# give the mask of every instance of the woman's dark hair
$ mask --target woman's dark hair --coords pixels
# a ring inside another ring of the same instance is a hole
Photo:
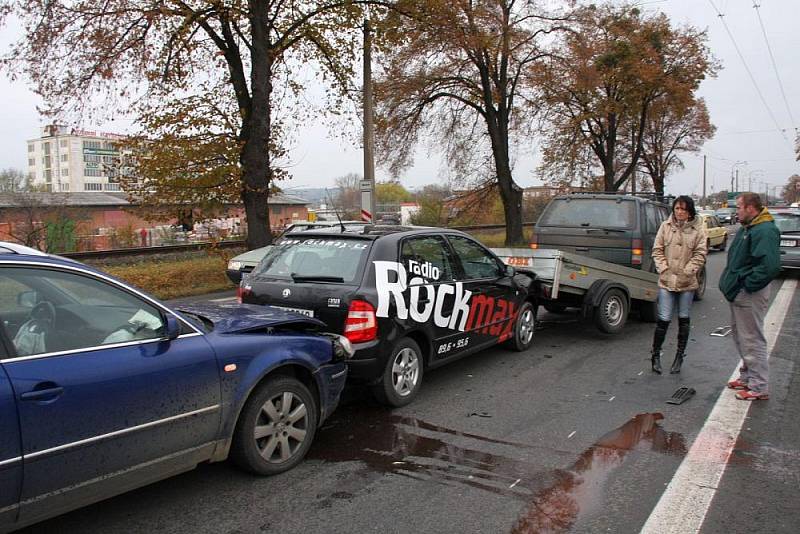
[[[681,202],[684,203],[685,207],[689,214],[689,219],[694,219],[696,215],[696,211],[693,199],[690,197],[685,195],[681,195],[674,200],[672,204],[672,210],[674,213],[674,209],[677,203]]]

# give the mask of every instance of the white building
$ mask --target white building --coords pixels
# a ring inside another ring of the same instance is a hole
[[[62,125],[50,125],[42,128],[42,137],[27,141],[28,155],[28,175],[32,185],[53,192],[120,192],[119,175],[124,171],[118,143],[124,139],[123,135],[67,128]]]

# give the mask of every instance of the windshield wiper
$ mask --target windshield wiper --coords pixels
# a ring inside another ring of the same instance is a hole
[[[600,231],[620,233],[625,233],[626,231],[621,229],[611,228],[587,228],[587,232],[596,232]]]
[[[341,283],[345,280],[341,277],[334,276],[316,275],[299,275],[295,273],[291,273],[291,278],[296,282],[305,282],[307,281],[312,282],[316,281],[323,282],[337,282]]]

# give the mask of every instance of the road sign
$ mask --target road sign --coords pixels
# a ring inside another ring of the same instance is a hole
[[[372,185],[370,180],[361,180],[360,183],[360,191],[364,192],[367,191],[371,191],[372,189]]]

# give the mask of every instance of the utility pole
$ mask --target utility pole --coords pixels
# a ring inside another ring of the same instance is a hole
[[[735,191],[739,192],[739,170],[737,167],[735,170],[735,181],[736,187]]]
[[[371,31],[369,19],[365,19],[363,26],[364,39],[363,76],[363,103],[364,123],[363,136],[364,158],[364,178],[360,184],[361,194],[361,219],[366,222],[371,223],[375,221],[375,185],[374,162],[374,120],[371,69]]]
[[[704,154],[703,159],[703,184],[702,205],[704,209],[707,203],[706,196],[706,157]]]

